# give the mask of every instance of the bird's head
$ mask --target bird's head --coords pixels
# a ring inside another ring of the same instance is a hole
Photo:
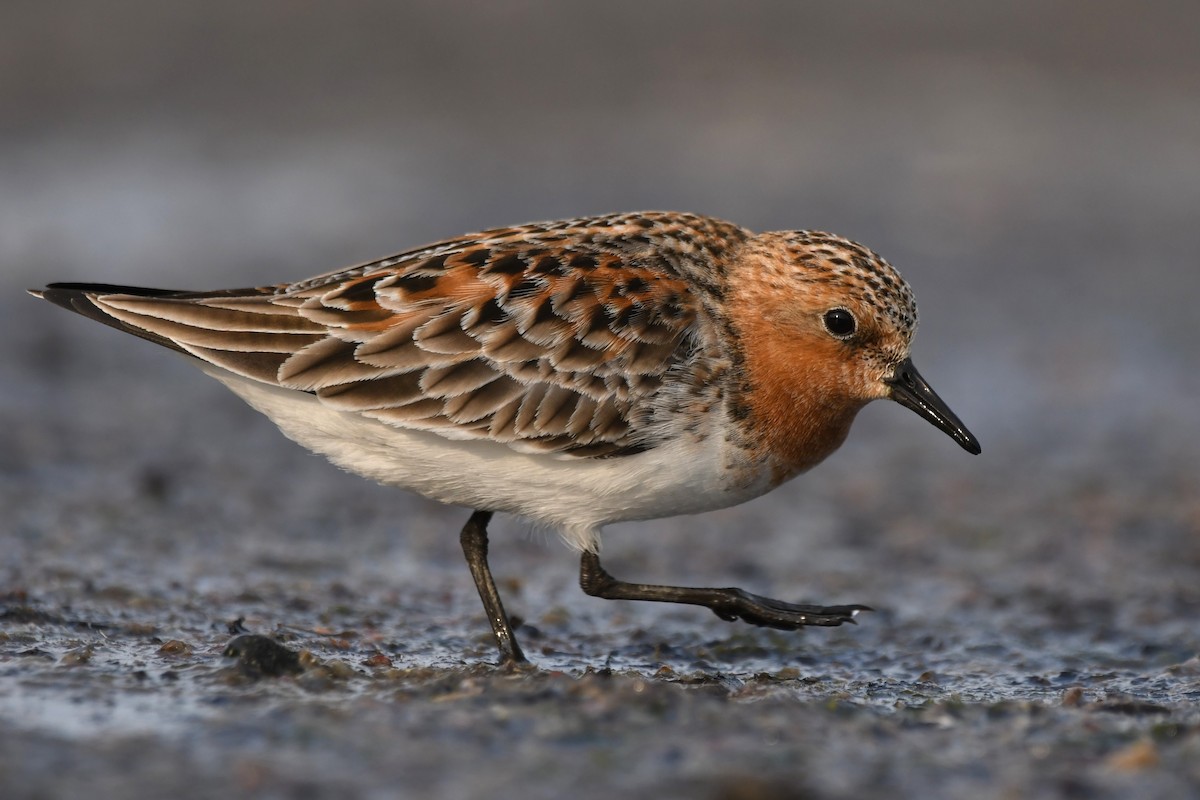
[[[764,233],[747,243],[741,263],[754,274],[741,275],[742,317],[754,316],[742,325],[748,349],[759,354],[757,359],[747,356],[752,380],[765,378],[768,387],[788,386],[797,403],[818,409],[795,409],[806,414],[820,413],[820,408],[845,409],[849,417],[870,400],[888,398],[906,406],[949,435],[968,452],[979,454],[980,444],[916,370],[909,352],[919,317],[912,290],[895,269],[871,250],[836,235],[807,231]]]

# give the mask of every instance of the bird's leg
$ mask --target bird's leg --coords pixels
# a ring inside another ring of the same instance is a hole
[[[737,588],[695,588],[628,583],[614,579],[601,565],[597,554],[584,551],[581,560],[580,584],[586,594],[602,598],[667,602],[705,606],[726,621],[742,620],[750,624],[785,630],[793,630],[806,626],[837,626],[847,622],[854,623],[857,612],[873,610],[862,605],[823,606],[787,603],[749,593]]]
[[[488,549],[487,526],[493,512],[476,510],[462,529],[460,536],[461,545],[500,650],[502,664],[526,663],[526,659],[516,639],[500,598],[487,561]]]

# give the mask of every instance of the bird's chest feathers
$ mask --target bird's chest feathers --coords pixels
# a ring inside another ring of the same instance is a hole
[[[814,466],[832,453],[844,442],[854,418],[865,402],[850,395],[847,389],[851,377],[836,350],[840,343],[783,342],[777,329],[758,338],[751,331],[745,340],[746,391],[742,398],[746,411],[752,445],[757,455],[770,465],[772,484],[777,485]]]

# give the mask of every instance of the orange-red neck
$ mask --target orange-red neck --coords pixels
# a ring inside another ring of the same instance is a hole
[[[839,350],[844,345],[833,338],[792,337],[766,314],[739,314],[739,339],[749,391],[740,399],[750,413],[746,420],[750,427],[752,446],[760,457],[772,464],[772,483],[780,483],[814,466],[835,451],[845,440],[854,418],[867,400],[850,395],[848,387],[852,385],[845,360]]]

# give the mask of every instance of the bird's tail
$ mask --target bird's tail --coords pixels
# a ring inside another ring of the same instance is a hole
[[[330,338],[328,326],[301,315],[304,297],[283,297],[280,285],[198,292],[91,283],[56,283],[30,293],[120,331],[126,332],[248,378],[276,385],[281,364],[306,346]]]
[[[184,354],[191,354],[170,339],[138,326],[132,325],[112,315],[96,302],[96,298],[107,295],[121,295],[152,298],[180,298],[196,294],[192,292],[96,283],[53,283],[40,290],[28,290],[30,294],[124,332],[129,333]]]

